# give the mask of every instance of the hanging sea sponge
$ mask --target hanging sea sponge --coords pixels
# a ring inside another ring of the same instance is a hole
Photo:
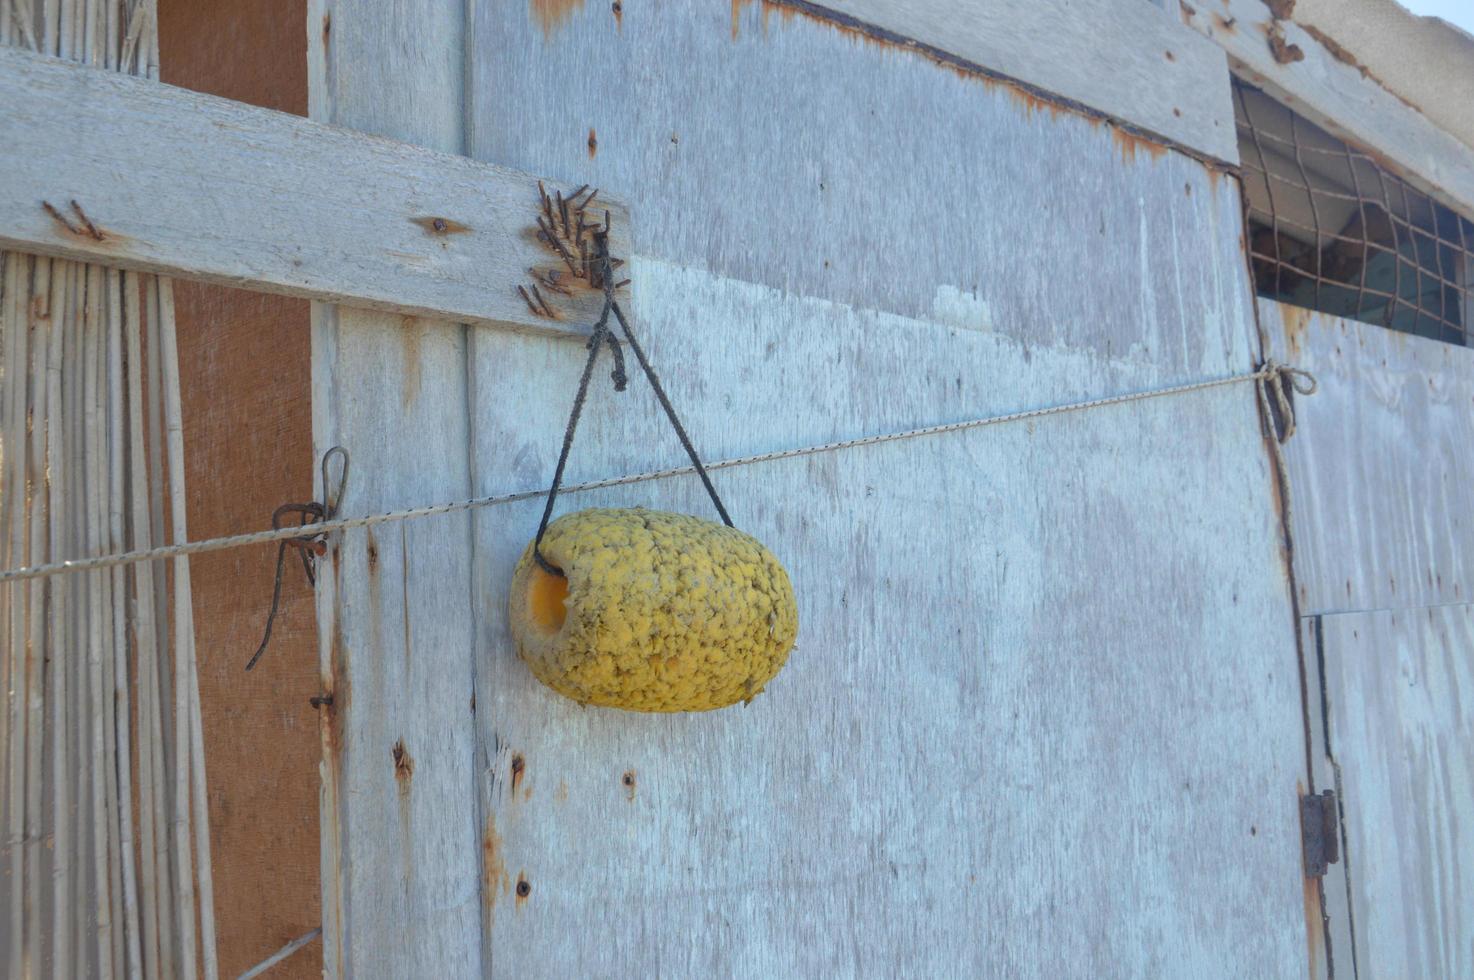
[[[635,508],[583,510],[563,516],[548,526],[541,548],[545,560],[564,571],[564,577],[549,573],[537,563],[530,544],[516,567],[511,590],[510,623],[520,656],[543,683],[577,702],[648,712],[704,711],[752,699],[784,665],[797,633],[796,601],[786,571],[765,547],[745,532],[686,515]]]

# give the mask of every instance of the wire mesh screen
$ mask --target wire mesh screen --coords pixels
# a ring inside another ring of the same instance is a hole
[[[1466,346],[1474,286],[1474,221],[1458,214],[1384,169],[1371,157],[1336,138],[1254,88],[1235,81],[1235,110],[1247,205],[1253,275],[1258,295],[1331,314]]]

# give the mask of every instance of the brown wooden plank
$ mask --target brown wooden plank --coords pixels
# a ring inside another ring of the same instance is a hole
[[[192,562],[199,673],[209,778],[219,952],[222,975],[237,974],[319,923],[317,721],[306,699],[316,691],[316,631],[311,592],[297,567],[284,576],[282,608],[270,652],[249,676],[240,669],[257,642],[271,590],[274,548],[264,547],[199,556]],[[175,282],[191,530],[200,537],[265,526],[277,504],[311,497],[313,474],[310,415],[309,308],[307,301],[195,282]],[[306,112],[305,1],[296,0],[159,0],[161,67],[164,82],[300,115]],[[273,970],[273,978],[320,977],[321,947],[313,943]]]

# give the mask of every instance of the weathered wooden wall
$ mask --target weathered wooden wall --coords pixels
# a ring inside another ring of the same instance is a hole
[[[1355,975],[1367,977],[1465,977],[1474,975],[1474,914],[1468,896],[1474,893],[1474,838],[1466,818],[1474,807],[1474,685],[1474,606],[1468,603],[1335,614],[1320,618],[1320,660],[1325,680],[1324,717],[1327,747],[1341,796],[1354,952]]]
[[[513,655],[503,622],[510,569],[536,525],[535,502],[475,517],[476,724],[484,854],[483,975],[720,974],[1296,975],[1307,963],[1295,796],[1305,760],[1294,627],[1254,394],[1247,386],[1146,405],[720,473],[737,522],[770,544],[794,574],[803,630],[791,665],[748,709],[660,718],[576,707],[539,687]],[[699,447],[714,458],[1244,371],[1258,360],[1234,187],[1197,162],[910,52],[778,8],[567,5],[476,3],[470,79],[472,155],[616,192],[632,204],[638,320]],[[471,476],[477,494],[535,486],[549,478],[583,348],[577,343],[476,330],[469,335]],[[595,392],[570,467],[574,481],[678,462],[679,450],[638,382],[627,395]],[[617,502],[707,513],[698,483],[675,480],[568,498],[564,508]]]
[[[1474,553],[1467,489],[1474,480],[1474,350],[1260,300],[1261,320],[1267,350],[1316,374],[1321,391],[1297,404],[1297,435],[1285,446],[1294,503],[1295,575],[1306,626],[1315,789],[1334,788],[1341,798],[1344,862],[1325,879],[1324,896],[1334,963],[1341,975],[1353,968],[1362,976],[1466,976],[1474,969],[1473,926],[1465,896],[1474,893],[1468,854],[1474,851],[1474,835],[1459,817],[1474,805],[1474,719],[1469,710],[1471,632],[1469,556]]]
[[[334,701],[323,714],[323,914],[325,967],[332,976],[466,977],[480,972],[478,807],[474,771],[472,569],[468,518],[460,516],[345,534],[324,564],[318,591],[322,688]],[[464,497],[470,488],[465,326],[314,304],[312,334],[314,443],[318,455],[339,444],[351,452],[352,469],[343,503],[346,513],[364,513]],[[310,0],[308,10],[310,115],[315,119],[455,153],[463,152],[463,0],[415,0],[388,5],[372,0]]]
[[[1301,406],[1302,430],[1286,449],[1295,496],[1296,569],[1302,614],[1419,607],[1469,601],[1474,595],[1474,523],[1469,514],[1467,488],[1474,484],[1474,410],[1474,354],[1469,349],[1263,300],[1259,301],[1267,346],[1274,356],[1310,370],[1321,380],[1321,391]]]

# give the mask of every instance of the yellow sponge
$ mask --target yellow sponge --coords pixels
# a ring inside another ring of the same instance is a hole
[[[788,576],[774,556],[754,538],[738,530],[686,515],[635,508],[582,510],[560,518],[549,525],[542,544],[542,555],[567,577],[550,574],[538,565],[529,544],[515,571],[510,597],[510,623],[520,656],[543,683],[578,702],[648,712],[702,711],[752,699],[784,665],[797,633],[796,601]]]

